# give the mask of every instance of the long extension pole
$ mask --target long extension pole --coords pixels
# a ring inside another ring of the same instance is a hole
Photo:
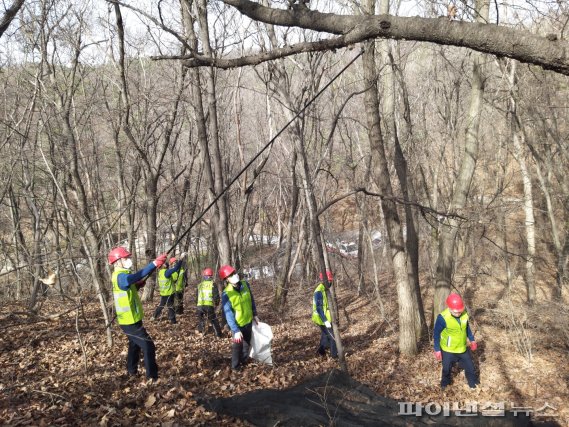
[[[167,254],[174,250],[177,245],[204,216],[209,210],[229,189],[250,166],[260,157],[263,152],[267,150],[286,129],[300,116],[304,113],[309,106],[313,104],[316,99],[325,91],[330,87],[333,82],[340,76],[365,52],[362,48],[359,53],[345,66],[321,89],[309,101],[305,103],[304,107],[287,123],[281,129],[244,167],[240,171],[229,183],[210,203],[204,210],[190,225],[172,245],[168,250]]]

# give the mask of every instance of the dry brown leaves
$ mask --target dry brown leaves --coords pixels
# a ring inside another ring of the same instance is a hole
[[[81,322],[80,331],[88,363],[85,371],[73,313],[52,322],[43,322],[31,317],[4,314],[0,320],[0,422],[11,425],[52,425],[56,424],[113,426],[122,425],[212,425],[221,426],[248,425],[244,422],[212,413],[203,402],[212,397],[225,397],[265,388],[281,389],[290,387],[337,366],[333,360],[315,356],[320,331],[310,323],[311,288],[292,289],[287,313],[279,315],[271,310],[272,287],[268,284],[253,283],[260,318],[274,327],[273,367],[252,363],[237,375],[230,370],[230,338],[217,339],[210,333],[204,336],[195,331],[195,317],[191,309],[181,316],[177,325],[146,320],[145,325],[156,344],[160,378],[157,383],[145,381],[142,363],[138,379],[127,378],[125,366],[127,339],[117,327],[113,325],[115,344],[110,350],[105,343],[104,322],[95,301],[85,307],[89,325]],[[384,290],[386,317],[379,319],[377,305],[362,297],[353,297],[352,289],[339,287],[340,306],[346,309],[340,321],[350,374],[382,395],[401,401],[424,402],[447,402],[473,400],[481,402],[512,402],[520,406],[540,407],[546,402],[559,409],[558,423],[569,424],[569,413],[562,405],[569,400],[567,381],[569,374],[565,350],[558,348],[539,348],[536,340],[533,363],[529,364],[508,339],[508,329],[480,315],[477,333],[481,346],[475,357],[483,386],[474,393],[464,388],[463,373],[457,375],[452,386],[443,394],[439,389],[440,365],[433,359],[431,345],[426,343],[417,357],[406,358],[398,354],[396,306],[395,290],[387,283]],[[45,310],[63,311],[55,297],[44,305]],[[25,311],[21,306],[3,307],[2,313]],[[154,307],[148,304],[145,312],[150,313]]]

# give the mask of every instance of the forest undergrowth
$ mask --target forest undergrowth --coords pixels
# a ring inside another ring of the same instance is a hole
[[[335,361],[315,354],[320,332],[310,321],[312,286],[291,285],[286,312],[278,313],[271,308],[273,288],[271,281],[251,281],[261,320],[271,325],[274,333],[272,367],[251,363],[238,375],[230,371],[230,337],[216,339],[210,329],[205,336],[198,333],[192,302],[194,287],[186,289],[186,310],[175,326],[165,321],[151,322],[150,315],[156,303],[145,305],[145,326],[156,343],[160,378],[156,384],[147,383],[142,373],[137,378],[127,378],[125,366],[127,339],[117,326],[113,325],[114,347],[106,347],[105,325],[94,297],[84,305],[85,319],[73,311],[53,321],[41,316],[65,312],[71,305],[55,293],[48,295],[39,316],[29,316],[18,303],[3,304],[0,320],[0,421],[3,425],[249,425],[243,421],[211,412],[201,402],[208,398],[225,397],[265,388],[284,389],[336,367]],[[531,412],[534,419],[550,420],[561,425],[569,425],[569,363],[569,311],[566,303],[551,304],[547,288],[539,288],[538,301],[532,308],[524,304],[524,286],[516,281],[510,289],[497,282],[488,282],[475,292],[465,288],[464,293],[479,348],[474,357],[482,385],[475,391],[468,389],[462,372],[456,373],[453,384],[443,393],[440,389],[440,365],[433,357],[432,340],[423,342],[416,357],[403,357],[398,352],[396,291],[392,282],[384,276],[379,297],[373,294],[357,296],[349,280],[338,280],[340,326],[350,375],[383,396],[402,402],[438,403],[463,406],[468,402],[476,402],[480,411],[487,404],[504,404],[506,409],[523,408]],[[427,290],[424,295],[427,308],[432,298]]]

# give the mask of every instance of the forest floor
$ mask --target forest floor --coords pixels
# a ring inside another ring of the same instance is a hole
[[[269,281],[251,281],[261,320],[271,325],[274,333],[272,367],[251,363],[237,375],[230,371],[230,338],[215,339],[211,333],[204,336],[195,331],[196,320],[190,303],[194,290],[191,286],[186,291],[186,312],[177,325],[149,320],[155,304],[147,304],[145,326],[156,343],[160,380],[155,384],[146,383],[144,376],[127,380],[125,366],[127,339],[117,326],[113,325],[114,347],[107,348],[103,320],[95,298],[85,306],[86,322],[73,311],[54,320],[26,315],[23,306],[3,304],[0,317],[0,425],[250,425],[244,421],[210,412],[201,402],[206,398],[227,397],[265,388],[285,389],[338,366],[333,359],[318,357],[315,352],[320,333],[311,321],[311,297],[315,284],[291,286],[286,313],[280,315],[271,309],[273,287]],[[395,287],[389,279],[383,279],[381,299],[357,295],[349,280],[337,280],[341,331],[350,375],[379,394],[401,402],[437,403],[463,406],[468,402],[476,402],[479,411],[504,404],[505,410],[529,411],[534,420],[548,420],[558,425],[569,425],[569,312],[566,304],[539,303],[530,308],[523,301],[523,286],[519,283],[509,292],[499,285],[488,285],[475,293],[466,289],[464,295],[472,316],[472,325],[479,347],[474,357],[482,385],[475,391],[468,389],[462,372],[457,374],[452,385],[443,393],[440,389],[440,364],[434,360],[431,343],[425,341],[416,357],[404,357],[398,353],[398,323]],[[43,305],[41,315],[60,313],[70,309],[70,303],[53,294]],[[538,300],[547,301],[551,296],[539,289]],[[428,307],[432,296],[427,292],[423,297]]]

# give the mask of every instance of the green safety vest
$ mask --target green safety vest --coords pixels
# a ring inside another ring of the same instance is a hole
[[[159,270],[158,275],[158,280],[160,295],[163,296],[171,296],[174,292],[174,281],[172,275],[170,278],[166,278],[165,274],[168,269],[164,268]]]
[[[179,271],[172,274],[172,279],[175,284],[175,292],[182,292],[184,289],[184,280],[185,270],[181,267]]]
[[[228,297],[234,313],[237,325],[241,327],[251,323],[253,319],[252,302],[250,289],[245,281],[241,281],[241,286],[240,291],[237,291],[232,284],[228,284],[224,291]]]
[[[213,295],[213,287],[214,285],[213,280],[204,280],[198,284],[198,295],[197,306],[214,306]]]
[[[446,328],[441,332],[440,346],[443,351],[454,353],[464,353],[467,348],[467,329],[468,315],[465,310],[459,318],[454,317],[448,308],[440,313],[446,323]]]
[[[112,276],[113,294],[115,305],[115,309],[119,325],[130,325],[141,321],[143,317],[143,308],[138,293],[137,288],[135,284],[131,284],[128,290],[125,291],[119,288],[118,283],[118,274],[129,274],[131,270],[120,268],[113,270]]]
[[[316,288],[314,292],[313,298],[312,317],[313,322],[317,325],[325,325],[321,318],[317,310],[315,295],[318,291],[322,294],[323,298],[323,310],[327,320],[330,322],[331,320],[331,316],[328,304],[326,288],[324,284],[320,283]]]

